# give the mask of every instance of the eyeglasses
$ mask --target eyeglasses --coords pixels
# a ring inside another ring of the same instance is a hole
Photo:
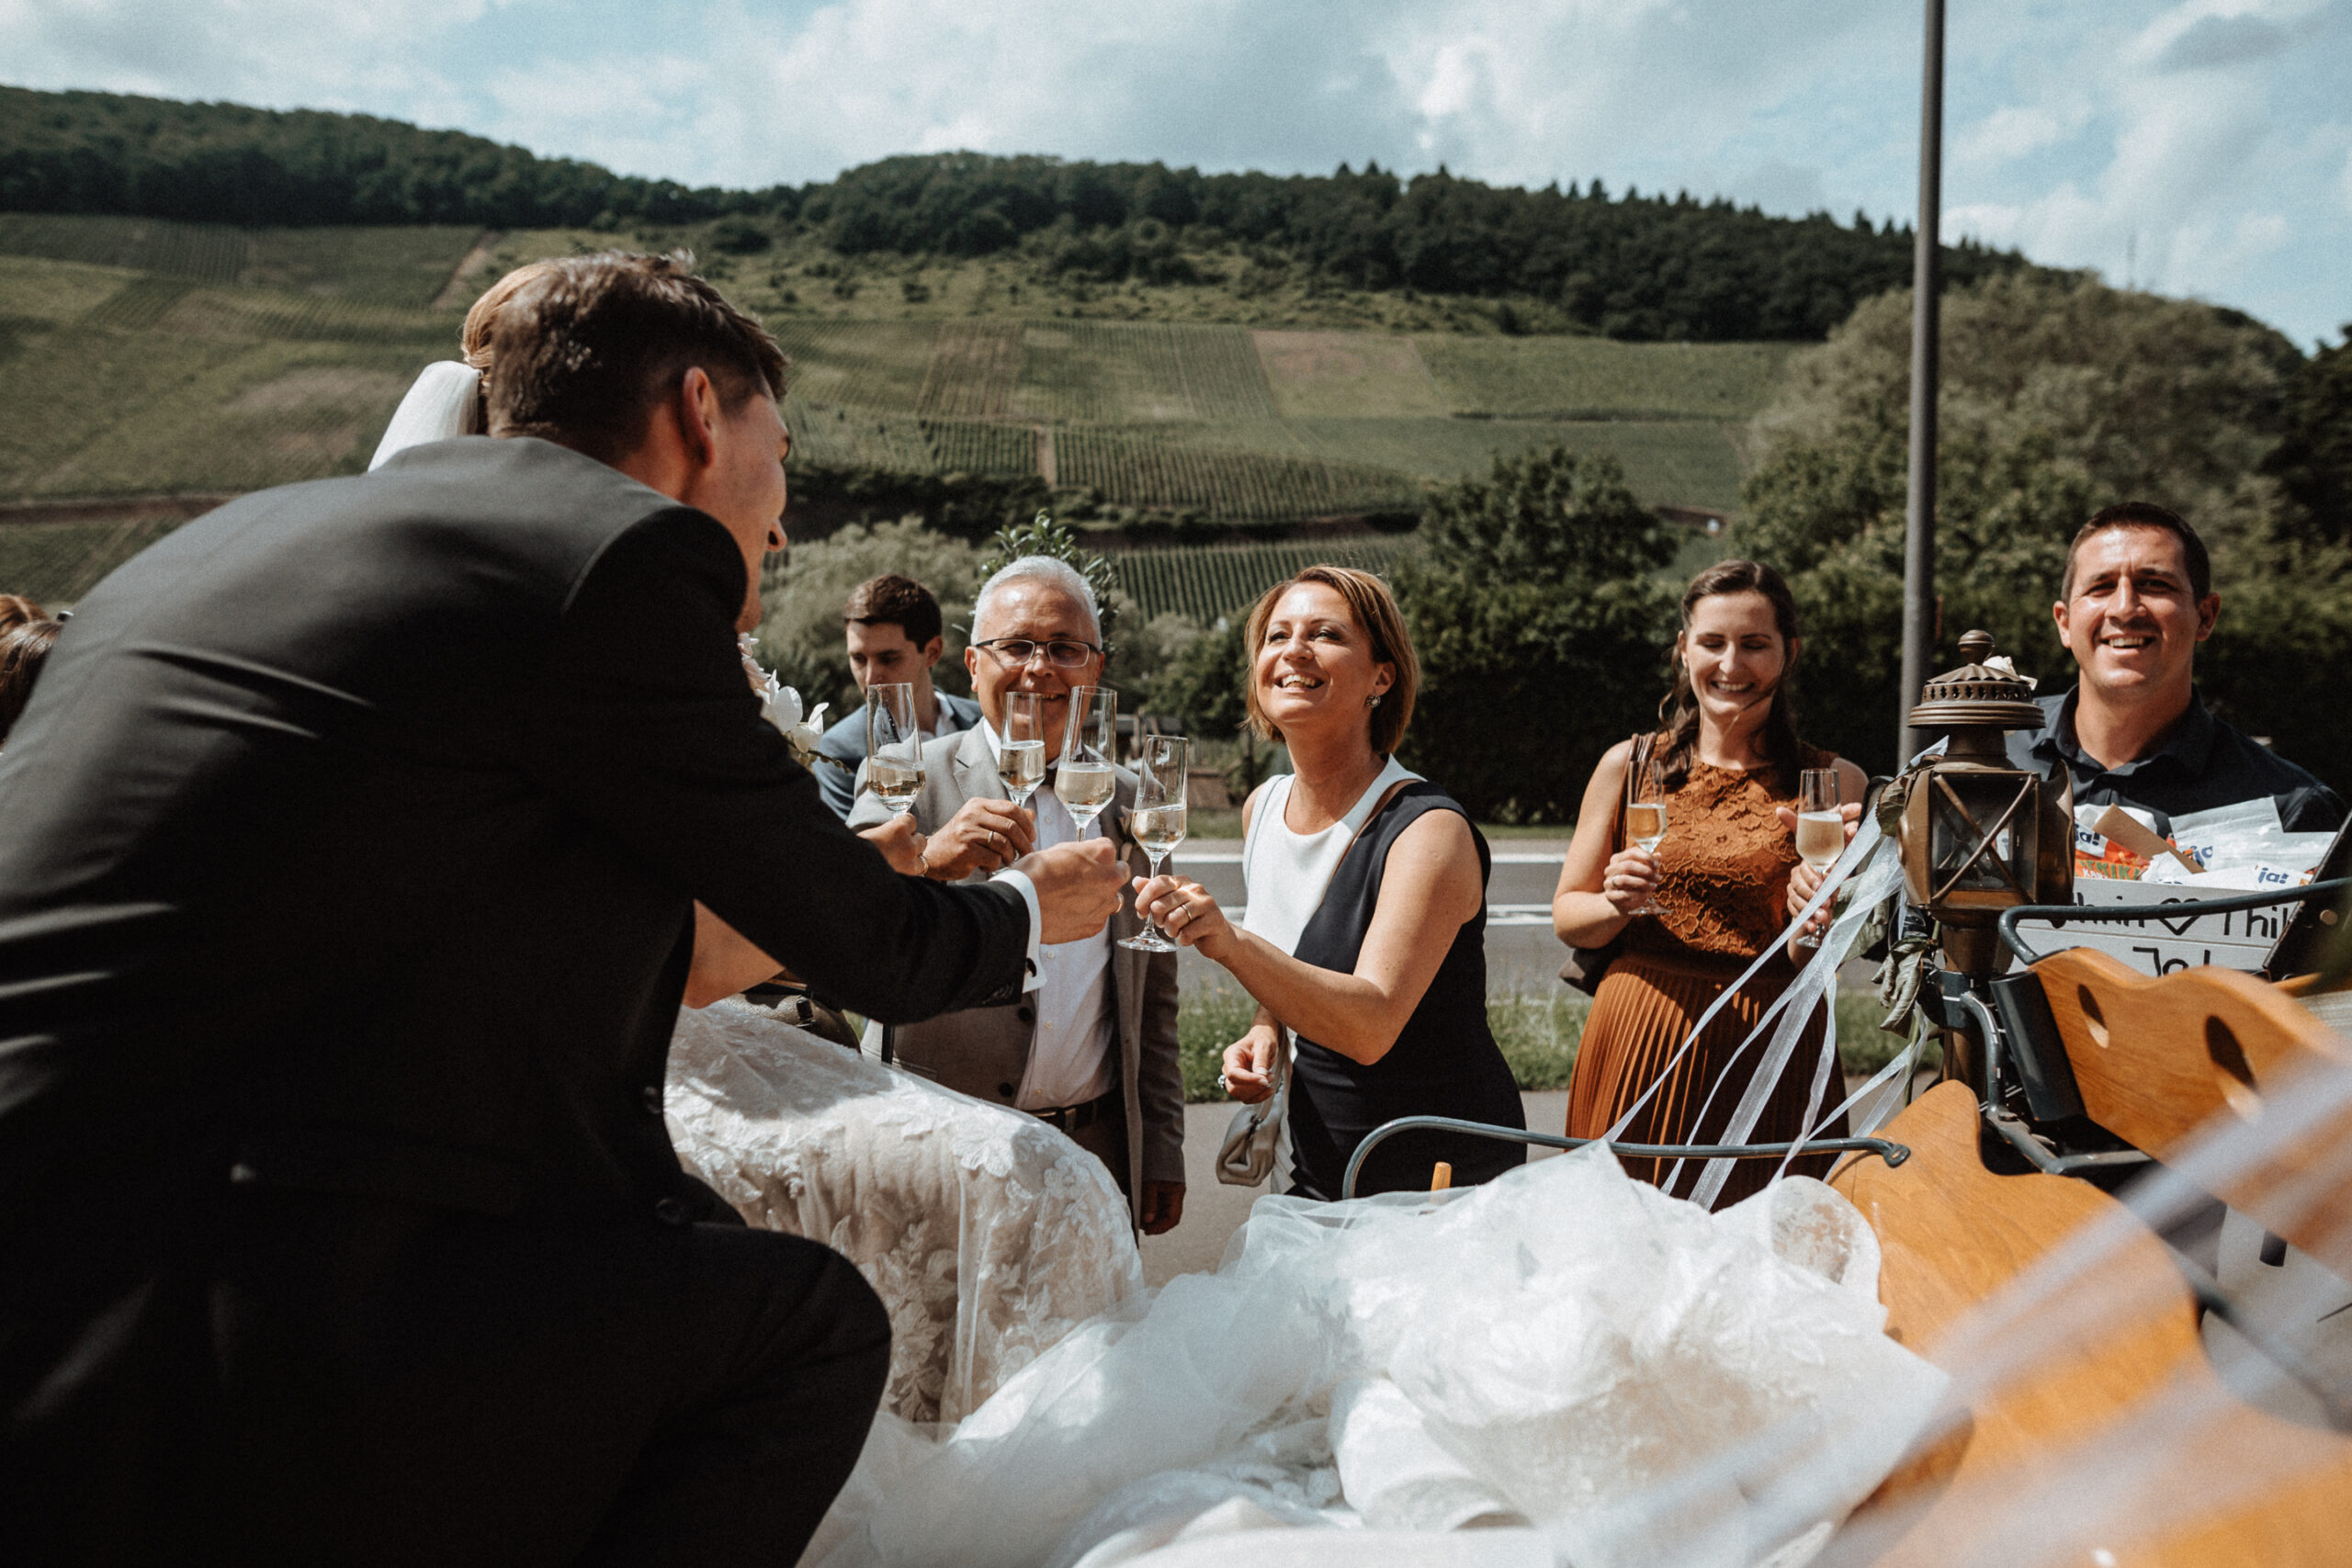
[[[1038,652],[1044,651],[1053,665],[1067,669],[1080,668],[1102,651],[1096,645],[1075,640],[1058,639],[1042,642],[1021,638],[998,638],[977,643],[972,646],[988,649],[996,659],[1009,666],[1018,667],[1029,664]]]

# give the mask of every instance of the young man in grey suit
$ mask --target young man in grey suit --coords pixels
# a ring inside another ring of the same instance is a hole
[[[1043,950],[1038,990],[1005,1005],[985,1006],[869,1032],[898,1063],[969,1095],[1029,1111],[1062,1129],[1111,1168],[1145,1235],[1159,1235],[1180,1223],[1184,1193],[1182,1085],[1177,1053],[1177,957],[1116,946],[1141,927],[1125,906],[1102,934]],[[1059,559],[1028,556],[1001,568],[984,586],[975,604],[973,642],[965,654],[984,721],[968,733],[941,737],[924,747],[924,783],[913,810],[923,874],[944,881],[981,881],[1031,850],[1074,840],[1078,826],[1046,784],[1025,811],[1012,805],[999,776],[996,750],[1010,691],[1034,692],[1042,698],[1047,757],[1057,754],[1074,688],[1099,682],[1103,662],[1096,608],[1085,579]],[[1114,804],[1096,823],[1138,875],[1149,874],[1146,858],[1123,829],[1136,790],[1133,774],[1120,770]],[[894,815],[867,789],[861,774],[852,829],[888,833]]]

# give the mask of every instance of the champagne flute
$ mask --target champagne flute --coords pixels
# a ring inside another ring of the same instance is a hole
[[[1634,757],[1627,773],[1624,812],[1624,830],[1629,842],[1650,853],[1655,861],[1655,850],[1667,832],[1667,810],[1662,771],[1654,751]],[[1653,894],[1634,915],[1655,915],[1663,913]]]
[[[1796,848],[1800,859],[1816,874],[1826,874],[1841,853],[1846,843],[1840,803],[1840,780],[1836,769],[1803,770],[1800,778]],[[1796,945],[1803,948],[1819,948],[1822,939],[1820,931],[1808,931],[1798,937]]]
[[[1129,822],[1130,834],[1149,856],[1151,876],[1159,876],[1164,863],[1186,836],[1186,810],[1188,741],[1182,737],[1151,736],[1144,739],[1137,765],[1137,789]],[[1136,936],[1121,939],[1119,945],[1134,950],[1155,953],[1176,953],[1177,945],[1153,922]]]
[[[1005,693],[1004,733],[1000,737],[998,765],[1000,779],[1015,807],[1024,808],[1045,778],[1046,757],[1042,698],[1038,693],[1015,691]]]
[[[1056,772],[1056,794],[1076,821],[1080,839],[1091,836],[1093,822],[1113,798],[1114,787],[1114,758],[1115,745],[1117,694],[1108,687],[1081,686],[1071,689],[1063,742]]]
[[[868,788],[894,812],[910,812],[923,783],[922,743],[915,689],[911,683],[877,683],[867,688]]]

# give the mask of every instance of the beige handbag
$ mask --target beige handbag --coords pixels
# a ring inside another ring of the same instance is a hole
[[[1241,1107],[1233,1119],[1216,1157],[1216,1175],[1222,1184],[1252,1187],[1262,1185],[1272,1175],[1286,1112],[1292,1042],[1289,1031],[1278,1025],[1273,1091],[1264,1101]],[[1411,780],[1402,780],[1391,784],[1365,818],[1333,868],[1335,873],[1372,822],[1377,819],[1389,802]]]

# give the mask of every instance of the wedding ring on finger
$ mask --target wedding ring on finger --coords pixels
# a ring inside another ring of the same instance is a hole
[[[1231,1088],[1227,1075],[1220,1072],[1216,1080],[1216,1086],[1221,1092],[1230,1093]]]

